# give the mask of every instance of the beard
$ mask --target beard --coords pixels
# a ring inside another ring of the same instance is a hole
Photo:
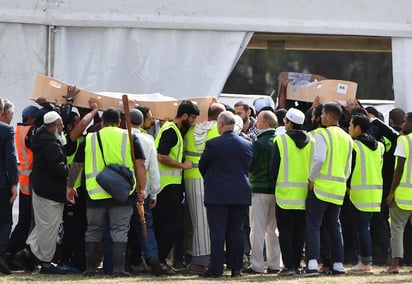
[[[186,120],[182,121],[182,132],[185,133],[188,131],[191,125],[189,121],[190,120]]]
[[[67,140],[63,132],[60,133],[60,135],[56,129],[55,136],[56,138],[63,146],[67,144]]]

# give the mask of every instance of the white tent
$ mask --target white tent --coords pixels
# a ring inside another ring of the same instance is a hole
[[[359,35],[392,37],[394,86],[396,104],[407,110],[412,110],[412,100],[407,100],[412,84],[410,77],[412,66],[412,2],[408,0],[368,2],[351,0],[343,1],[257,1],[235,0],[217,1],[157,0],[153,1],[131,0],[116,1],[110,0],[40,0],[10,1],[0,0],[0,96],[11,99],[16,105],[16,121],[20,120],[21,109],[28,104],[35,72],[46,74],[91,91],[105,91],[135,93],[158,93],[177,98],[185,98],[207,96],[217,96],[221,91],[226,80],[254,32],[330,35]]]

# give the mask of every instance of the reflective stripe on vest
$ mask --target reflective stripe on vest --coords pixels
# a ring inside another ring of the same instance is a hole
[[[305,210],[305,202],[307,195],[307,181],[314,149],[314,141],[310,137],[310,141],[304,148],[298,148],[288,134],[275,137],[279,150],[280,158],[279,172],[276,184],[275,197],[277,205],[283,209],[292,210]],[[299,165],[299,170],[295,170],[297,165]]]
[[[67,164],[70,166],[73,162],[75,156],[77,152],[77,150],[79,146],[84,139],[83,135],[82,137],[81,135],[76,141],[76,148],[74,152],[69,156],[67,156]],[[74,184],[74,188],[77,188],[81,186],[81,181],[83,173],[83,171],[80,171],[76,179]],[[68,139],[70,139],[69,136]]]
[[[18,125],[16,126],[15,143],[18,156],[19,166],[18,164],[19,178],[20,192],[25,195],[30,195],[29,184],[29,176],[32,171],[33,163],[33,154],[30,148],[26,147],[25,139],[28,133],[32,126]]]
[[[200,159],[205,147],[206,142],[213,138],[218,137],[219,135],[217,127],[217,122],[206,132],[205,140],[201,148],[200,152],[198,152],[198,148],[196,146],[195,134],[194,133],[195,126],[190,127],[189,131],[186,133],[185,140],[185,145],[184,160],[192,161],[193,165],[193,168],[184,171],[184,176],[183,174],[184,179],[201,179],[202,176],[198,168]]]
[[[111,195],[106,192],[98,183],[96,179],[97,174],[105,167],[99,146],[96,133],[91,133],[86,136],[85,157],[85,166],[86,188],[89,195],[92,200],[111,199]],[[106,163],[107,165],[112,164],[123,164],[128,166],[132,171],[133,167],[133,162],[131,156],[130,146],[128,142],[128,135],[126,131],[120,128],[114,127],[105,127],[100,130],[100,134]],[[129,195],[134,192],[135,188],[133,188]],[[121,151],[116,151],[117,148]]]
[[[171,159],[179,163],[181,163],[183,159],[183,139],[180,131],[177,126],[174,122],[165,122],[161,128],[155,140],[156,150],[159,146],[160,139],[164,131],[170,128],[172,128],[175,132],[178,140],[176,144],[170,149],[169,156]],[[166,186],[172,184],[181,184],[182,180],[182,169],[170,167],[160,162],[158,164],[159,168],[160,180],[160,186],[161,190]]]
[[[412,182],[411,178],[412,172],[412,160],[410,156],[410,150],[412,147],[412,134],[407,134],[409,135],[399,136],[398,141],[403,140],[403,143],[406,160],[405,165],[400,182],[398,186],[395,191],[395,201],[400,209],[407,210],[412,210]]]
[[[314,182],[314,192],[317,198],[323,201],[339,205],[342,206],[346,190],[346,181],[350,172],[353,143],[352,138],[345,132],[337,126],[331,126],[318,133],[324,137],[327,147],[326,157],[321,169],[319,175]]]
[[[359,210],[365,212],[380,212],[382,197],[382,165],[383,161],[384,145],[378,141],[378,149],[372,150],[358,140],[354,140],[354,149],[356,153],[356,157],[355,166],[353,170],[351,182],[350,199],[354,206]]]

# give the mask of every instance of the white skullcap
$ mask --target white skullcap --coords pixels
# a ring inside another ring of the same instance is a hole
[[[50,124],[58,120],[59,119],[61,119],[60,115],[55,111],[51,111],[49,112],[48,112],[44,115],[43,120],[44,124]]]
[[[254,100],[253,104],[255,108],[256,112],[259,112],[264,108],[270,107],[273,111],[275,107],[275,106],[274,102],[272,98],[268,96],[264,97],[261,97]]]
[[[294,123],[299,125],[303,125],[305,118],[305,116],[303,112],[295,108],[291,108],[287,111],[286,116],[286,118],[290,121]]]

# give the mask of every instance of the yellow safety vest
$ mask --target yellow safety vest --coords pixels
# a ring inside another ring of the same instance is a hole
[[[310,167],[314,149],[314,141],[311,137],[309,142],[304,148],[298,148],[287,133],[283,135],[275,137],[274,142],[277,143],[280,155],[280,161],[278,177],[276,182],[275,197],[277,205],[283,209],[292,210],[305,210],[305,202],[307,195],[307,186]]]
[[[160,139],[164,131],[170,128],[174,130],[177,136],[178,140],[176,144],[171,149],[169,153],[169,157],[176,162],[181,163],[183,159],[183,138],[180,131],[177,126],[174,122],[165,122],[160,129],[155,141],[156,150],[159,146]],[[182,180],[182,169],[170,167],[160,162],[159,161],[160,185],[162,191],[167,185],[174,184],[181,184]]]
[[[28,133],[32,126],[30,125],[27,126],[23,125],[17,125],[16,128],[15,139],[15,143],[18,156],[19,165],[18,166],[19,174],[19,178],[20,192],[25,195],[30,195],[29,186],[29,177],[33,167],[33,154],[30,148],[27,147],[25,143],[25,139]]]
[[[411,211],[412,209],[412,178],[411,180],[412,172],[412,160],[410,157],[410,150],[412,146],[412,133],[407,135],[403,135],[398,137],[398,144],[402,139],[406,158],[405,165],[400,182],[398,186],[395,191],[395,195],[394,198],[397,205],[400,209]],[[397,159],[396,162],[397,165]],[[396,169],[396,164],[395,167]]]
[[[72,155],[67,156],[67,164],[70,166],[73,162],[75,156],[77,152],[77,150],[79,146],[84,139],[83,135],[82,137],[81,135],[76,141],[76,149]],[[83,172],[82,170],[77,177],[74,184],[74,188],[77,188],[81,186],[81,180]]]
[[[354,144],[353,146],[356,153],[356,160],[352,175],[351,181],[350,200],[357,209],[364,212],[380,212],[382,199],[382,174],[383,156],[385,149],[382,143],[378,142],[378,148],[374,150],[371,149],[358,140],[354,140]]]
[[[191,126],[185,137],[185,150],[184,154],[185,154],[184,159],[187,160],[192,161],[193,165],[193,168],[184,171],[184,179],[198,179],[203,178],[198,168],[200,158],[205,147],[205,143],[202,148],[199,152],[195,143],[194,130],[195,126]],[[207,131],[205,142],[211,139],[219,136],[218,128],[216,123]]]
[[[353,147],[353,140],[347,133],[337,126],[330,126],[320,131],[319,134],[323,136],[325,140],[327,148],[326,157],[319,175],[314,182],[314,192],[317,198],[324,201],[342,206],[346,190],[346,182],[349,176],[351,165],[351,158]]]
[[[106,165],[115,164],[123,164],[128,166],[133,173],[133,161],[132,161],[130,145],[127,131],[117,127],[108,126],[103,128],[99,131],[103,148]],[[89,195],[92,200],[110,199],[112,196],[101,187],[96,180],[96,176],[105,167],[99,146],[97,137],[97,133],[91,133],[86,136],[85,153],[85,166],[86,188]],[[132,188],[129,194],[130,195],[134,192],[135,188]]]

